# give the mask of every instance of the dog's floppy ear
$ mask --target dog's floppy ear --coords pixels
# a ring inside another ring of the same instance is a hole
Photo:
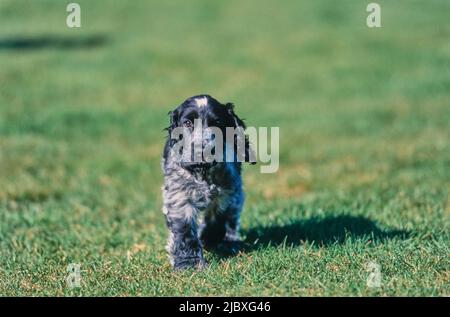
[[[168,132],[168,136],[167,137],[169,141],[169,143],[168,143],[170,147],[174,145],[175,140],[171,139],[171,134],[173,130],[173,129],[177,127],[179,117],[179,113],[178,109],[174,109],[176,110],[170,111],[168,112],[169,120],[169,126],[164,129],[164,130]]]
[[[174,109],[176,110],[170,111],[168,113],[169,119],[170,124],[169,125],[165,130],[169,131],[169,134],[177,125],[177,124],[179,117],[178,109]]]
[[[229,114],[231,117],[234,123],[234,127],[237,128],[242,128],[245,132],[246,126],[243,120],[238,117],[234,111],[234,104],[230,103],[225,104],[225,105]],[[245,135],[245,162],[247,162],[253,165],[256,164],[256,161],[251,161],[256,158],[255,154],[252,148],[249,140],[247,135]],[[235,150],[237,150],[237,144],[238,140],[236,138],[235,143]]]
[[[226,107],[229,114],[232,118],[234,122],[234,127],[242,127],[245,131],[246,127],[244,121],[237,116],[234,111],[234,104],[230,103],[225,104],[225,108]]]

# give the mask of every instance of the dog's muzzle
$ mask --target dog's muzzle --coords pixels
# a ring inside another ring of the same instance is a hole
[[[216,157],[214,156],[215,152],[215,136],[209,128],[204,128],[201,134],[194,134],[192,137],[190,147],[190,152],[187,159],[181,165],[186,168],[208,168],[216,165],[217,163]]]

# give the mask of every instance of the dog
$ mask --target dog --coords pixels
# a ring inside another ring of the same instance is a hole
[[[203,248],[216,247],[221,243],[239,243],[240,239],[239,234],[240,216],[243,206],[245,197],[241,175],[241,166],[243,161],[255,164],[248,138],[245,134],[235,135],[230,140],[220,143],[211,130],[220,131],[224,136],[229,128],[244,131],[246,127],[243,120],[236,116],[233,103],[221,103],[209,95],[197,95],[187,99],[173,111],[169,112],[170,124],[167,129],[168,137],[165,144],[161,163],[164,176],[163,195],[163,211],[169,231],[168,243],[166,249],[173,267],[178,270],[190,268],[203,268],[206,264],[203,254]],[[198,141],[198,135],[195,131],[194,122],[201,124],[201,142],[197,150],[185,150],[189,159],[183,160],[187,155],[182,156],[176,146],[176,141],[181,142],[187,147]],[[216,155],[214,160],[206,160],[198,150],[203,151],[212,145],[218,153],[222,150],[223,154]],[[180,128],[183,132],[181,139],[173,138],[173,132]],[[238,160],[239,144],[243,144],[244,152],[243,159]]]

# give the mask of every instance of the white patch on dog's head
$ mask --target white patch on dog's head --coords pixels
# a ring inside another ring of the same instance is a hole
[[[196,98],[195,100],[197,107],[202,107],[207,106],[208,102],[208,99],[205,97],[201,97],[203,98]]]

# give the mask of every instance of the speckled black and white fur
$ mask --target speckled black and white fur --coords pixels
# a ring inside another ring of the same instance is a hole
[[[170,125],[167,129],[169,134],[164,150],[162,161],[162,167],[164,175],[163,198],[163,211],[165,215],[169,233],[167,248],[171,263],[175,269],[183,269],[193,267],[201,268],[206,264],[203,255],[203,247],[213,247],[224,241],[239,241],[239,232],[240,215],[244,202],[244,195],[241,174],[241,162],[236,161],[195,164],[185,164],[179,160],[172,149],[171,131],[176,127],[191,127],[193,119],[198,119],[202,120],[204,127],[213,126],[223,129],[227,127],[241,127],[245,129],[244,123],[234,112],[232,103],[222,104],[215,99],[208,95],[198,95],[188,99],[170,113]],[[246,153],[250,150],[247,139],[245,143]]]

